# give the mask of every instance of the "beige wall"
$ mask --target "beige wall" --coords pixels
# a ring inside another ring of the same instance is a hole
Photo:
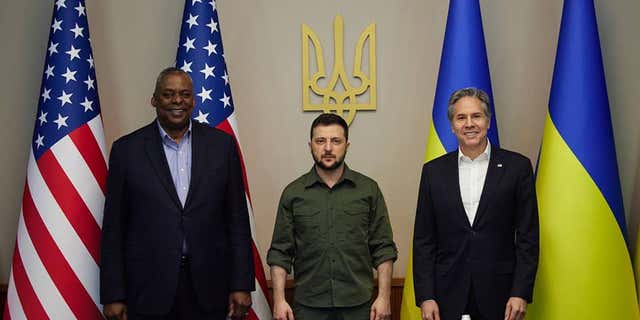
[[[253,201],[259,249],[264,259],[270,241],[276,206],[282,188],[290,181],[310,168],[311,162],[306,144],[309,123],[317,114],[301,112],[300,25],[305,22],[318,33],[328,57],[331,51],[332,18],[340,13],[345,19],[345,46],[348,68],[351,64],[354,43],[363,28],[373,21],[377,29],[378,111],[358,113],[351,129],[351,146],[347,160],[350,166],[376,179],[385,193],[400,254],[394,273],[396,277],[405,275],[419,174],[423,156],[438,70],[448,2],[443,0],[353,0],[349,1],[269,0],[220,0],[218,4],[226,54]],[[148,102],[156,72],[174,61],[183,1],[173,0],[88,0],[87,4],[107,145],[119,136],[151,121],[153,114]],[[559,0],[482,0],[481,5],[501,142],[503,147],[519,151],[536,161],[547,106],[562,5]],[[33,128],[52,9],[52,4],[44,1],[5,0],[0,15],[0,38],[3,44],[0,59],[5,76],[0,79],[0,106],[5,120],[0,129],[0,151],[0,282],[7,282],[25,176],[26,161]],[[638,36],[640,3],[633,1],[600,1],[596,4],[626,210],[634,240],[640,213],[640,129],[636,124],[640,118],[640,88],[637,77],[640,72],[640,41]]]

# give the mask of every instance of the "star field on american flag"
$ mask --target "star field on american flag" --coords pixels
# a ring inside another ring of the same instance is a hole
[[[224,52],[218,22],[218,16],[215,1],[190,0],[185,2],[185,9],[176,62],[176,66],[189,73],[193,81],[195,104],[193,115],[195,120],[212,126],[216,126],[232,114],[234,110],[226,65],[223,54]]]
[[[48,46],[37,114],[38,120],[35,127],[32,146],[36,160],[56,142],[100,113],[100,109],[93,58],[89,37],[87,16],[83,1],[69,0],[56,0],[51,26]]]

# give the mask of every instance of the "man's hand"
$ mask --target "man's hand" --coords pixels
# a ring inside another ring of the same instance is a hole
[[[391,308],[390,301],[388,297],[384,297],[380,295],[378,295],[371,307],[370,316],[370,320],[391,320]]]
[[[230,293],[229,298],[229,315],[231,319],[245,319],[248,313],[250,307],[252,303],[250,292],[237,291]]]
[[[526,312],[527,302],[523,299],[519,297],[511,297],[508,301],[506,306],[505,313],[505,320],[523,320]]]
[[[275,302],[274,300],[273,313],[273,319],[276,320],[295,320],[292,309],[286,300],[282,299],[282,300]]]
[[[370,320],[391,320],[391,306],[390,302],[391,290],[391,281],[393,270],[393,260],[388,260],[379,264],[376,268],[378,276],[378,294],[376,299],[373,303],[370,310]]]
[[[121,302],[114,302],[116,303],[105,304],[103,307],[103,312],[107,320],[127,320],[127,305]]]
[[[439,313],[439,309],[437,304],[436,301],[431,299],[432,300],[427,300],[421,303],[421,309],[422,319],[425,320],[440,320]]]
[[[287,271],[283,267],[276,265],[272,265],[270,268],[270,272],[272,281],[273,295],[273,320],[294,320],[293,312],[290,306],[287,302],[285,296],[285,287],[286,283]]]

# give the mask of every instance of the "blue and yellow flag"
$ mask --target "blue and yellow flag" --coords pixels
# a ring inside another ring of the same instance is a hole
[[[636,290],[640,289],[640,232],[637,232],[637,236],[635,249],[634,256],[634,267],[636,283]],[[640,295],[638,295],[638,301],[640,305]]]
[[[630,256],[625,239],[626,228],[607,93],[593,0],[565,0],[564,5],[549,104],[537,171],[536,188],[538,196],[540,227],[540,261],[534,292],[534,302],[529,310],[528,319],[639,319],[638,307]]]
[[[457,140],[451,129],[447,114],[449,96],[458,89],[469,87],[477,87],[486,92],[492,101],[492,91],[482,24],[481,14],[478,0],[450,0],[441,60],[432,113],[432,122],[429,129],[425,158],[426,162],[458,148]],[[401,309],[401,320],[421,319],[420,309],[416,307],[413,279],[412,255],[410,252],[404,287]],[[495,117],[492,106],[492,117],[488,135],[491,145],[499,146],[498,134]]]

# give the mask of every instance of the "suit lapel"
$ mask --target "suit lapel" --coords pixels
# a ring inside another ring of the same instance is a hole
[[[165,189],[174,203],[181,209],[181,204],[176,191],[168,164],[166,159],[159,131],[157,122],[155,121],[148,126],[147,134],[145,138],[145,150],[152,166],[160,180],[161,184]]]
[[[491,154],[484,184],[474,223],[475,225],[484,216],[487,208],[503,175],[505,169],[503,167],[503,154],[499,148],[492,146]]]
[[[447,183],[446,187],[449,192],[452,196],[453,201],[455,201],[456,214],[462,219],[467,226],[471,226],[464,207],[461,196],[459,177],[458,151],[450,152],[447,162],[448,164],[446,168],[445,177],[454,177],[451,179],[445,179],[446,183]]]
[[[191,171],[189,188],[185,204],[185,208],[187,208],[192,200],[194,192],[195,186],[197,186],[200,178],[204,169],[206,150],[204,135],[204,131],[200,124],[192,120],[191,149]]]

